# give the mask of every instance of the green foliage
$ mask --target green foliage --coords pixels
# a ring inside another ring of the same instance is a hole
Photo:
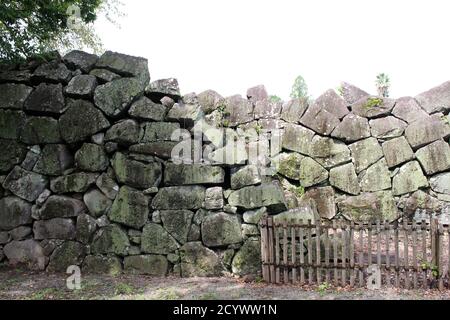
[[[118,0],[61,0],[57,1],[51,0],[1,0],[0,5],[0,59],[5,60],[19,61],[44,52],[54,50],[66,51],[74,48],[87,47],[97,51],[101,49],[100,38],[94,33],[93,22],[97,19],[99,12],[108,17],[115,12],[113,8],[117,8]],[[69,8],[74,5],[80,7],[80,23],[78,29],[69,28],[68,19],[71,14]]]
[[[133,293],[134,292],[134,288],[128,284],[124,283],[118,283],[115,287],[115,295],[129,295]]]
[[[269,97],[269,101],[275,103],[282,102],[282,100],[279,96],[275,95],[270,95]]]
[[[321,284],[317,287],[317,291],[322,295],[326,293],[331,287],[331,285],[329,283],[325,282]]]
[[[390,81],[390,79],[388,75],[384,73],[381,73],[377,75],[376,80],[376,85],[379,96],[384,97],[389,97]]]
[[[301,198],[305,193],[305,189],[304,187],[300,185],[301,186],[293,187],[292,187],[290,191],[296,195],[296,197]]]
[[[435,278],[437,278],[439,275],[439,270],[438,266],[435,265],[430,263],[427,261],[422,261],[420,264],[420,266],[424,271],[429,270],[431,271],[431,275]]]
[[[290,97],[293,99],[304,98],[309,99],[308,90],[308,89],[307,85],[303,77],[299,75],[295,80],[292,89]]]
[[[260,132],[261,134],[263,128],[260,124],[256,124],[254,127],[255,130],[258,135],[260,135]]]
[[[384,102],[382,98],[369,97],[367,101],[363,106],[363,108],[370,109],[372,108],[381,106],[383,103]]]

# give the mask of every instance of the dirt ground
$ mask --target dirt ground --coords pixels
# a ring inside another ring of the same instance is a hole
[[[335,288],[327,286],[319,286],[306,287],[279,285],[267,285],[258,281],[246,283],[241,280],[229,277],[215,278],[160,278],[141,276],[122,275],[117,277],[90,275],[82,276],[80,290],[67,290],[66,281],[68,274],[51,274],[26,271],[20,268],[11,268],[0,265],[0,299],[37,300],[59,300],[63,299],[78,300],[93,299],[97,300],[114,299],[137,300],[175,300],[179,299],[192,300],[219,300],[230,299],[248,300],[246,299],[267,300],[287,299],[294,300],[379,300],[388,299],[392,300],[415,299],[450,299],[450,289],[443,292],[435,290],[409,290],[383,289],[379,291],[371,291],[364,289]]]

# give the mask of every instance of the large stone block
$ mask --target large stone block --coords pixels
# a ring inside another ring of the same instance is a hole
[[[388,166],[391,168],[413,159],[414,157],[414,153],[411,147],[408,143],[405,137],[397,137],[399,138],[392,139],[385,142],[382,145],[383,152]]]
[[[155,209],[165,210],[182,209],[186,209],[190,210],[197,209],[201,208],[205,198],[205,188],[201,186],[181,186],[179,187],[169,187],[161,188],[157,194],[154,198],[152,202],[152,207]]]
[[[180,248],[181,269],[181,273],[183,277],[199,276],[202,277],[212,276],[216,276],[220,275],[223,268],[218,255],[213,251],[203,246],[201,242],[188,242]]]
[[[33,229],[34,239],[38,240],[51,239],[74,240],[76,233],[75,223],[71,219],[57,218],[53,219],[36,221],[33,225]]]
[[[359,116],[371,119],[372,118],[377,118],[386,115],[390,114],[395,105],[395,100],[387,98],[377,97],[373,96],[369,96],[361,99],[354,103],[351,107],[353,113]]]
[[[73,241],[65,241],[62,245],[57,247],[53,252],[50,258],[49,264],[46,271],[53,272],[66,272],[68,267],[74,265],[81,266],[87,250],[83,244]]]
[[[166,121],[171,121],[178,122],[184,128],[192,128],[198,120],[199,121],[204,116],[200,105],[196,104],[187,104],[175,103],[168,113],[166,117]]]
[[[20,136],[20,133],[24,125],[26,119],[24,113],[20,111],[12,110],[6,110],[0,109],[0,138],[7,139],[18,140]]]
[[[404,121],[398,119],[392,116],[370,120],[371,133],[373,137],[380,139],[388,139],[398,137],[402,135],[407,125]]]
[[[83,273],[94,274],[106,275],[115,276],[122,274],[122,264],[119,258],[114,256],[92,255],[87,256],[83,262],[82,269]]]
[[[208,247],[218,247],[242,242],[241,225],[238,216],[225,213],[221,212],[219,213],[213,214],[206,216],[202,223],[201,228],[202,240],[204,244]]]
[[[19,164],[26,158],[27,150],[25,146],[13,140],[0,139],[0,150],[3,150],[0,153],[0,172],[8,172],[13,169],[15,165]]]
[[[439,140],[435,142],[424,147],[420,149],[416,152],[416,157],[424,169],[427,175],[430,175],[448,170],[450,167],[450,147],[448,143],[442,140]]]
[[[347,142],[352,142],[364,139],[370,137],[370,128],[369,123],[367,119],[351,113],[344,117],[341,123],[338,124],[331,134],[331,136],[343,140]]]
[[[433,191],[440,193],[446,194],[450,194],[450,173],[448,172],[436,175],[430,178],[430,184]]]
[[[112,204],[112,200],[106,196],[100,191],[97,189],[93,189],[84,194],[83,199],[85,204],[89,211],[94,217],[98,218],[108,213],[111,208]]]
[[[97,177],[98,179],[98,174],[92,173],[78,172],[80,173],[76,173],[62,176],[52,179],[50,183],[50,188],[53,192],[58,194],[73,193],[83,193],[87,191],[91,186],[95,184]]]
[[[189,232],[194,214],[192,211],[186,210],[161,210],[160,213],[161,220],[165,229],[169,232],[171,236],[175,238],[181,245],[187,242]]]
[[[97,228],[97,223],[95,219],[89,215],[87,214],[81,214],[77,217],[76,226],[76,240],[82,243],[86,244],[90,244],[92,239],[92,237]]]
[[[254,119],[253,114],[253,106],[251,102],[243,98],[239,94],[234,96],[228,97],[225,100],[225,122],[227,127],[234,127],[238,125],[250,122]]]
[[[129,240],[127,234],[122,228],[114,224],[112,224],[98,230],[94,237],[91,247],[91,252],[94,254],[115,254],[121,256],[127,256],[130,246]]]
[[[162,255],[138,255],[136,256],[129,256],[124,259],[124,270],[126,273],[144,275],[156,276],[163,277],[167,275],[168,269],[168,261],[166,257]]]
[[[396,104],[393,110],[392,109],[392,114],[396,117],[410,124],[414,122],[428,117],[428,114],[422,109],[414,98],[410,97],[403,97],[396,100]]]
[[[390,172],[385,159],[382,159],[372,165],[366,170],[361,173],[359,178],[360,180],[361,190],[364,192],[372,192],[384,190],[391,188],[391,177]]]
[[[282,146],[285,149],[298,152],[308,156],[309,153],[309,148],[315,133],[309,129],[303,127],[299,125],[295,125],[291,124],[286,126],[285,131],[283,135]]]
[[[161,181],[162,177],[162,168],[161,163],[155,161],[155,162],[146,163],[128,158],[127,156],[119,152],[114,155],[112,161],[112,165],[118,181],[123,184],[140,189],[147,189],[151,187],[157,187]]]
[[[267,207],[268,211],[272,213],[278,213],[286,210],[287,206],[283,191],[279,185],[270,183],[271,184],[265,184],[258,186],[249,186],[232,192],[228,198],[228,203],[232,206],[239,207],[245,209],[253,209],[261,207]]]
[[[35,172],[47,175],[53,176],[57,176],[63,174],[65,170],[71,168],[73,164],[73,157],[69,149],[66,145],[58,144],[49,144],[44,147],[40,158],[36,164],[34,168]]]
[[[68,110],[60,117],[59,122],[60,127],[65,129],[60,131],[64,140],[69,143],[73,143],[83,141],[89,137],[109,127],[110,124],[101,111],[94,107],[92,103],[82,100],[74,100],[68,103]]]
[[[181,185],[208,184],[220,184],[224,182],[225,176],[225,172],[223,168],[216,166],[210,166],[198,164],[189,165],[181,164],[167,163],[165,167],[164,174],[164,182],[166,186]]]
[[[346,163],[351,161],[350,150],[344,142],[334,139],[320,136],[316,135],[312,140],[310,148],[310,156],[320,164],[324,167],[328,169],[336,166],[340,164]]]
[[[47,63],[42,64],[34,71],[32,79],[38,81],[45,82],[58,83],[62,83],[67,84],[71,78],[72,74],[68,68],[64,64],[55,60]]]
[[[33,88],[27,86],[22,84],[0,84],[0,95],[2,98],[0,102],[0,109],[17,109],[21,110],[23,107],[25,101],[33,90]]]
[[[282,102],[272,102],[268,100],[262,100],[255,103],[254,112],[255,119],[278,119],[280,116],[282,106]]]
[[[369,94],[363,90],[351,84],[344,82],[342,82],[340,86],[340,91],[343,98],[348,105],[351,105],[357,101],[367,96],[369,96]]]
[[[45,255],[42,247],[37,241],[30,239],[22,241],[13,241],[4,246],[3,251],[10,264],[14,265],[19,264],[26,264],[29,268],[40,270],[44,270],[47,263],[48,259]]]
[[[73,78],[65,89],[65,93],[69,96],[75,98],[83,98],[88,99],[92,97],[97,86],[97,80],[95,76],[91,75],[78,75]]]
[[[110,212],[108,216],[111,221],[119,223],[132,228],[139,229],[144,226],[148,219],[149,209],[148,205],[149,199],[143,193],[125,186],[122,186],[113,204]]]
[[[197,96],[198,102],[199,103],[204,114],[210,114],[216,110],[221,106],[224,105],[224,98],[214,90],[207,90],[202,92]]]
[[[102,146],[96,144],[86,143],[75,153],[75,163],[77,167],[81,170],[91,172],[98,172],[105,171],[109,164],[109,160],[107,155]]]
[[[421,167],[417,161],[411,161],[401,166],[399,172],[393,177],[392,184],[392,191],[394,195],[400,195],[416,191],[420,188],[424,187],[428,187],[428,183],[427,179],[423,173]]]
[[[153,223],[148,223],[143,229],[141,240],[141,251],[146,253],[157,254],[167,254],[172,253],[179,248],[179,244],[177,242],[161,225]]]
[[[140,129],[139,124],[135,121],[130,119],[126,119],[120,121],[115,124],[106,132],[105,139],[106,142],[115,142],[122,146],[127,146],[135,144],[139,141],[140,137]]]
[[[160,141],[172,141],[172,135],[175,135],[175,141],[178,136],[175,131],[179,131],[180,127],[179,123],[161,122],[147,122],[142,125],[142,135],[140,141],[141,143]]]
[[[21,132],[20,135],[20,140],[25,143],[31,145],[60,143],[62,141],[59,128],[58,121],[55,119],[48,117],[27,117]]]
[[[356,172],[358,173],[366,169],[373,164],[383,157],[382,149],[378,142],[376,138],[368,138],[354,143],[349,146],[355,166]]]
[[[421,107],[429,114],[444,111],[450,111],[450,80],[440,85],[418,95],[415,98]]]
[[[54,195],[50,196],[39,211],[39,218],[44,220],[56,218],[67,218],[76,217],[86,211],[85,205],[82,201],[72,198],[64,196],[58,196]]]
[[[76,69],[80,69],[82,72],[87,73],[91,71],[98,59],[98,56],[91,54],[78,50],[73,50],[66,54],[63,58],[63,60],[69,68]]]
[[[444,137],[446,133],[442,122],[433,117],[426,117],[421,119],[414,122],[407,127],[405,131],[405,136],[411,146],[415,149],[419,148]]]
[[[317,212],[321,218],[332,219],[336,215],[335,194],[334,189],[329,186],[326,187],[312,188],[305,193],[305,201],[309,200],[314,203]]]
[[[350,194],[354,195],[358,195],[360,192],[360,188],[354,165],[351,163],[349,163],[344,165],[333,168],[330,171],[330,184],[336,188]]]
[[[167,113],[167,107],[161,104],[157,104],[151,101],[148,97],[143,97],[133,103],[128,112],[130,116],[141,120],[164,121],[165,117]]]
[[[41,113],[58,115],[63,113],[66,109],[65,100],[63,94],[63,88],[61,84],[49,84],[41,83],[30,95],[26,101],[25,100],[24,108],[26,111],[39,112]]]
[[[10,173],[6,178],[3,184],[3,188],[7,189],[17,196],[27,201],[32,202],[36,200],[39,196],[45,189],[48,182],[46,177],[42,175],[29,171],[25,170],[20,167],[16,166]]]
[[[150,80],[150,74],[148,68],[148,60],[144,58],[140,57],[136,57],[114,52],[110,51],[106,51],[99,59],[96,64],[96,68],[104,68],[121,75],[127,77],[136,77],[140,82],[143,88],[147,85]]]
[[[294,99],[283,103],[282,108],[281,115],[281,119],[287,122],[297,124],[300,120],[306,110],[308,106],[308,104],[307,99]]]
[[[159,101],[161,99],[165,96],[167,96],[175,100],[181,99],[179,87],[178,80],[174,78],[168,78],[166,79],[161,79],[151,82],[146,89],[146,95],[155,100],[155,101]]]
[[[360,195],[347,197],[337,203],[340,213],[349,218],[355,221],[366,221],[387,220],[391,221],[397,218],[398,211],[393,197],[391,191],[379,191],[381,192],[369,193],[364,193]]]
[[[108,116],[111,117],[116,118],[127,112],[132,103],[142,96],[143,92],[142,85],[138,79],[134,78],[121,78],[97,87],[94,94],[94,101],[96,106]]]
[[[0,230],[11,230],[20,226],[29,224],[32,222],[31,215],[31,205],[25,201],[19,198],[13,197],[7,197],[0,199]]]
[[[232,266],[231,264],[233,274],[241,276],[248,275],[257,275],[261,273],[261,248],[260,239],[256,237],[251,238],[247,239],[239,250],[235,255],[232,261]]]

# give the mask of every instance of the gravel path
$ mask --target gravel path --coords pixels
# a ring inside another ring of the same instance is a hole
[[[275,300],[280,299],[311,300],[332,300],[343,299],[347,300],[400,299],[450,299],[450,289],[443,292],[435,290],[405,290],[385,289],[378,291],[371,291],[363,289],[357,289],[313,287],[266,285],[262,283],[246,283],[238,279],[225,277],[219,278],[158,278],[143,276],[133,276],[125,275],[117,277],[86,275],[81,282],[81,290],[70,291],[66,286],[67,274],[50,274],[25,271],[19,268],[10,268],[0,267],[0,299],[33,299],[37,300],[48,299],[54,300],[65,299],[103,299],[164,300],[185,299],[189,300],[232,299],[238,299]]]

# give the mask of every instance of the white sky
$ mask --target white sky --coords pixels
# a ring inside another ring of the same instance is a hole
[[[98,20],[96,27],[107,49],[148,58],[152,80],[169,77],[178,78],[182,93],[199,92],[211,88],[225,96],[246,93],[246,89],[255,85],[264,84],[270,94],[276,94],[284,99],[288,99],[294,78],[300,74],[305,78],[311,94],[316,97],[329,88],[336,88],[342,80],[350,82],[371,93],[375,92],[374,80],[378,73],[384,72],[390,75],[392,85],[391,96],[397,97],[417,94],[450,79],[450,0],[233,0],[122,0],[125,17],[120,19],[121,29],[117,29],[103,19]]]

